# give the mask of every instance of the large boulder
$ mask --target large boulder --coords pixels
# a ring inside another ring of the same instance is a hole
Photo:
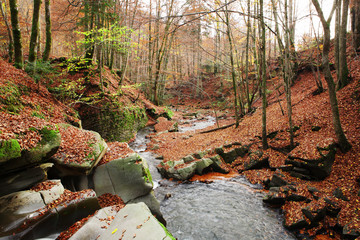
[[[73,175],[77,175],[88,174],[92,169],[101,159],[106,152],[108,147],[106,143],[102,138],[99,133],[82,129],[66,124],[59,124],[59,130],[62,137],[62,141],[59,150],[52,158],[57,168],[60,172],[60,176]]]
[[[25,169],[29,166],[39,165],[51,157],[58,150],[61,141],[61,137],[58,131],[49,126],[46,126],[41,129],[30,128],[30,130],[37,133],[41,136],[41,140],[37,143],[35,147],[28,149],[21,149],[20,145],[17,139],[12,139],[5,141],[0,141],[0,176],[7,175],[12,172],[16,172]]]
[[[112,222],[108,228],[102,233],[100,235],[98,239],[100,240],[117,239],[131,239],[135,238],[140,239],[165,240],[176,240],[161,223],[159,223],[149,210],[147,206],[143,203],[138,203],[136,204],[128,204],[125,208],[121,209]]]
[[[0,238],[11,239],[31,239],[43,237],[56,232],[61,231],[67,228],[77,221],[91,214],[96,210],[100,208],[94,191],[90,190],[85,190],[77,193],[65,192],[59,180],[49,183],[45,185],[51,188],[40,188],[36,190],[31,190],[18,192],[7,195],[0,198]]]
[[[106,193],[111,193],[111,194],[120,196],[122,200],[126,203],[130,201],[139,197],[144,196],[150,193],[153,187],[153,183],[149,169],[145,160],[143,160],[138,154],[133,154],[125,158],[117,159],[96,168],[93,179],[94,183],[95,191],[99,196]]]

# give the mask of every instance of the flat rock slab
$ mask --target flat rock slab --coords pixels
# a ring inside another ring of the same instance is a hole
[[[175,240],[165,227],[162,226],[151,213],[147,206],[143,203],[138,203],[136,204],[129,204],[124,208],[120,210],[111,224],[106,231],[102,233],[98,239],[101,240],[117,239],[128,240],[136,239],[159,240]]]
[[[96,239],[101,233],[105,232],[118,212],[114,210],[112,206],[101,209],[99,210],[98,210],[95,215],[88,220],[73,236],[68,239],[71,240],[76,240],[85,239],[89,240],[92,239]]]

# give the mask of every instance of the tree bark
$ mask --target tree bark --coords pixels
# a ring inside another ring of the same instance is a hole
[[[356,0],[352,0],[351,5],[351,20],[352,38],[352,44],[355,51],[358,51],[360,47],[360,1]]]
[[[9,39],[8,50],[9,62],[12,62],[14,53],[14,46],[12,33],[9,22],[8,22],[6,10],[6,2],[4,2],[4,6],[2,1],[0,1],[0,8],[4,22],[5,23],[8,34]]]
[[[347,46],[346,47],[347,38],[346,33],[348,16],[348,12],[349,0],[343,0],[342,15],[341,20],[341,24],[339,40],[339,76],[337,84],[337,90],[341,89],[349,83],[349,72],[347,62],[346,50]]]
[[[311,0],[316,9],[320,18],[323,28],[324,32],[323,53],[323,58],[322,60],[324,76],[328,86],[330,105],[331,105],[332,115],[333,124],[338,143],[342,152],[347,152],[351,148],[351,144],[348,141],[343,131],[341,124],[338,105],[335,88],[335,84],[333,79],[331,73],[329,62],[330,42],[330,25],[332,14],[331,14],[327,21],[324,16],[318,0]]]
[[[48,61],[49,59],[52,44],[52,40],[51,23],[51,19],[50,4],[50,0],[45,0],[45,13],[46,31],[46,41],[45,48],[43,54],[43,61]]]
[[[29,51],[29,56],[28,61],[33,64],[35,63],[37,54],[36,53],[35,49],[37,44],[39,27],[39,17],[41,2],[41,0],[34,0],[33,14],[32,27],[30,40]]]
[[[22,46],[21,33],[19,24],[18,19],[18,7],[17,0],[9,0],[10,5],[11,19],[12,28],[13,32],[14,48],[15,49],[14,54],[15,61],[14,64],[15,67],[21,69],[23,68],[23,53]]]
[[[261,38],[261,44],[260,48],[261,60],[261,65],[260,67],[261,71],[261,75],[260,75],[262,82],[262,135],[262,141],[263,149],[267,149],[268,147],[267,137],[266,120],[266,109],[267,105],[266,94],[266,61],[266,51],[265,26],[264,17],[263,12],[264,14],[263,5],[264,5],[263,0],[260,0],[260,18]]]

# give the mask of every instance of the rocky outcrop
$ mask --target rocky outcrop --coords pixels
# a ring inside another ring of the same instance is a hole
[[[147,116],[146,111],[143,107],[135,105],[129,102],[130,107],[126,107],[121,104],[115,100],[104,101],[99,103],[100,105],[99,109],[94,110],[92,106],[85,105],[85,104],[80,107],[79,111],[82,119],[83,127],[86,129],[90,129],[99,133],[101,136],[109,141],[128,141],[133,138],[137,131],[145,126],[148,120]]]
[[[76,193],[72,193],[68,191],[65,193],[64,189],[59,181],[50,181],[51,188],[23,191],[10,194],[0,198],[0,238],[13,239],[32,239],[42,237],[54,232],[63,230],[71,225],[76,221],[81,219],[91,214],[96,210],[100,208],[94,191],[88,190]]]
[[[93,180],[95,191],[99,196],[106,193],[109,193],[120,196],[125,203],[140,202],[145,202],[152,212],[161,222],[166,223],[160,211],[160,205],[153,193],[153,184],[151,175],[146,161],[137,154],[133,154],[125,158],[117,159],[96,168],[93,176]]]
[[[290,153],[289,157],[285,162],[285,164],[293,166],[288,170],[292,176],[307,180],[322,180],[329,176],[331,172],[333,164],[335,160],[336,147],[335,143],[332,143],[327,146],[322,148],[323,147],[316,147],[320,157],[316,159],[305,159],[296,155],[296,153]]]
[[[210,169],[217,172],[224,173],[228,173],[228,171],[224,168],[223,164],[219,155],[208,158],[195,159],[191,154],[178,161],[172,161],[162,162],[157,167],[162,176],[167,178],[171,178],[182,181],[189,179],[197,173],[201,175],[206,169]]]
[[[125,208],[121,209],[114,219],[110,225],[105,231],[101,233],[98,239],[100,240],[117,239],[131,239],[135,238],[139,239],[168,240],[175,240],[165,227],[157,221],[144,203],[138,203],[136,204],[128,204]]]
[[[32,167],[2,176],[0,183],[0,197],[8,194],[26,189],[30,188],[37,183],[44,181],[47,177],[47,173],[48,169],[52,167],[54,163],[44,163],[38,166]]]
[[[217,148],[215,149],[216,153],[222,157],[225,163],[232,163],[236,158],[245,156],[249,149],[249,147],[241,144],[242,143],[232,143],[234,144],[227,145],[223,147]]]
[[[13,139],[6,141],[0,141],[0,176],[8,175],[13,172],[21,171],[27,168],[32,166],[41,164],[52,156],[58,149],[60,145],[61,139],[59,132],[51,127],[45,127],[41,129],[30,129],[35,132],[41,135],[41,139],[34,148],[26,149],[21,149],[17,139]]]

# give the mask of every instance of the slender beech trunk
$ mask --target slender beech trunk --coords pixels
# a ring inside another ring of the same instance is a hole
[[[261,65],[260,67],[262,87],[262,118],[262,139],[263,149],[267,149],[269,147],[268,144],[267,138],[266,119],[266,109],[267,105],[266,94],[266,45],[265,33],[266,34],[265,28],[264,15],[263,16],[264,12],[263,8],[264,6],[263,0],[260,0],[260,16],[261,42],[260,48],[261,60]]]
[[[49,59],[52,44],[52,40],[51,23],[51,19],[50,4],[50,0],[45,0],[45,13],[46,31],[46,41],[45,48],[43,54],[43,61],[48,61]]]
[[[339,110],[338,105],[335,88],[335,84],[333,79],[331,73],[329,62],[330,42],[330,24],[334,7],[327,21],[324,16],[318,0],[311,0],[316,9],[320,18],[323,28],[324,32],[323,53],[323,57],[322,61],[324,74],[328,87],[330,104],[331,106],[333,122],[334,128],[338,143],[340,147],[341,151],[346,152],[351,148],[351,144],[348,141],[343,131],[341,124]]]
[[[37,43],[39,31],[39,18],[40,14],[41,0],[34,0],[33,14],[32,27],[30,40],[29,51],[29,57],[28,59],[29,63],[34,64],[35,64],[36,59],[37,55],[35,50]]]
[[[226,4],[225,12],[225,24],[226,22],[227,29],[226,33],[228,38],[229,44],[231,68],[232,81],[234,94],[234,106],[236,125],[236,129],[239,125],[239,118],[238,107],[237,88],[237,84],[236,77],[235,66],[233,50],[233,46],[231,32],[230,21],[228,9],[228,8]],[[225,1],[225,5],[226,3],[227,5],[227,1]]]
[[[337,84],[337,88],[338,90],[342,88],[348,84],[349,82],[349,72],[347,63],[346,46],[347,38],[346,34],[348,15],[349,0],[343,0],[342,14],[341,19],[341,24],[339,40],[339,76]]]
[[[335,17],[335,29],[334,48],[334,52],[335,66],[337,77],[337,79],[340,79],[340,67],[339,63],[340,63],[339,59],[340,33],[341,14],[341,12],[342,0],[336,0],[336,4]]]
[[[18,19],[18,5],[17,0],[9,0],[10,6],[11,18],[11,22],[13,34],[14,46],[15,51],[14,52],[14,56],[15,60],[14,65],[17,68],[22,69],[23,67],[23,53],[22,46],[21,33],[19,24]]]
[[[356,0],[352,0],[351,15],[351,21],[352,39],[352,44],[355,51],[358,51],[360,46],[360,1]]]

